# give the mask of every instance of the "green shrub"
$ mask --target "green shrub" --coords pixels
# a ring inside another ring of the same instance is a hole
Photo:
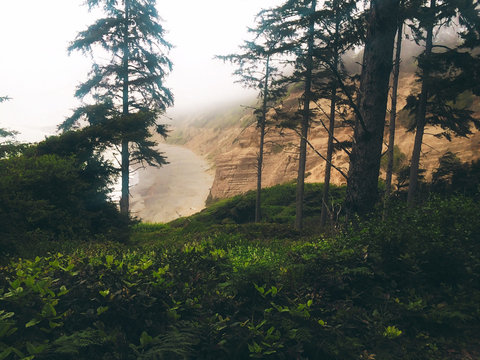
[[[191,227],[193,223],[199,222],[205,226],[209,226],[213,224],[246,224],[254,221],[255,209],[255,191],[250,191],[245,194],[240,195],[227,199],[223,199],[215,202],[199,213],[192,216],[187,219],[180,219],[172,222],[171,226],[187,226]],[[288,183],[262,189],[262,221],[269,223],[293,224],[295,213],[296,185],[293,183]],[[321,197],[323,184],[315,184],[307,183],[305,186],[305,214],[306,218],[320,215],[321,209]],[[339,187],[332,185],[330,192],[331,206],[339,205],[343,200],[345,195],[345,187]]]
[[[383,221],[376,217],[356,223],[335,236],[303,236],[285,225],[267,223],[214,225],[200,233],[170,226],[136,225],[134,234],[148,233],[159,238],[156,244],[150,241],[143,249],[134,249],[124,244],[84,245],[66,255],[56,254],[30,260],[20,259],[0,268],[0,347],[2,356],[9,360],[33,356],[37,359],[245,359],[249,358],[276,359],[422,359],[433,360],[478,357],[480,282],[480,205],[470,198],[433,198],[414,210],[393,202]]]
[[[115,170],[98,153],[99,141],[95,134],[85,131],[66,132],[60,136],[52,136],[35,145],[20,145],[17,150],[6,157],[0,159],[0,224],[0,257],[9,254],[23,254],[37,242],[45,243],[72,240],[112,239],[125,240],[128,236],[129,219],[120,214],[115,204],[109,198],[110,188]]]

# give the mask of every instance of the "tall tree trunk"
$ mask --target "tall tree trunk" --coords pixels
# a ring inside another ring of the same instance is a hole
[[[262,113],[260,122],[259,126],[260,130],[260,136],[259,153],[257,161],[257,191],[256,195],[255,216],[255,222],[261,222],[261,200],[262,178],[262,172],[264,149],[264,144],[266,121],[267,110],[268,94],[268,84],[270,72],[270,55],[267,55],[266,64],[266,72],[264,84],[263,96]]]
[[[321,227],[325,226],[327,217],[327,210],[328,212],[327,204],[329,193],[330,182],[331,172],[331,164],[333,156],[333,144],[335,121],[336,95],[336,85],[332,85],[331,97],[332,95],[330,107],[329,130],[328,128],[329,133],[327,145],[326,166],[325,171],[323,192],[322,195],[322,207],[320,219],[320,225]]]
[[[396,126],[397,104],[398,84],[399,80],[401,56],[401,49],[403,33],[403,21],[400,21],[397,32],[396,52],[395,57],[393,74],[392,95],[389,130],[389,136],[388,151],[387,153],[388,159],[386,177],[385,199],[386,201],[390,198],[394,160],[394,154],[395,132]]]
[[[122,163],[121,166],[121,190],[120,209],[121,213],[125,215],[129,215],[129,146],[128,141],[124,140],[122,141],[121,150],[122,151],[121,158]]]
[[[130,162],[129,149],[129,143],[127,139],[123,139],[121,146],[121,157],[122,161],[121,166],[121,172],[122,182],[120,205],[120,212],[124,215],[129,215],[129,174],[130,176],[129,167]],[[122,99],[123,101],[122,114],[125,118],[129,113],[129,92],[128,88],[129,74],[128,70],[129,54],[129,48],[128,39],[129,7],[128,0],[125,0],[125,19],[123,39],[124,42],[123,47],[123,90]]]
[[[410,167],[409,184],[407,202],[410,207],[414,205],[418,184],[418,176],[422,143],[426,122],[426,111],[429,88],[428,90],[429,76],[429,64],[423,70],[423,74],[422,85],[416,117],[416,131]],[[433,44],[434,14],[436,7],[436,0],[431,0],[430,5],[431,19],[431,23],[428,25],[426,39],[426,46],[424,54],[426,60],[432,54]]]
[[[303,225],[304,190],[305,177],[307,140],[310,120],[310,103],[312,95],[311,89],[312,83],[313,61],[314,37],[315,23],[314,14],[316,7],[316,0],[313,0],[311,6],[311,17],[309,23],[307,46],[307,54],[305,80],[304,105],[301,128],[301,134],[299,156],[299,162],[296,192],[296,207],[295,228],[302,231]]]
[[[349,213],[355,212],[362,214],[370,212],[378,200],[378,181],[388,95],[390,74],[392,67],[393,50],[399,9],[399,0],[372,0],[368,23],[367,35],[364,53],[364,60],[360,82],[359,106],[359,115],[357,115],[354,133],[354,141],[350,161],[349,174],[347,185],[346,206]]]
[[[327,149],[326,164],[322,197],[322,207],[320,219],[320,227],[325,226],[326,222],[328,209],[327,204],[328,200],[330,183],[333,153],[333,145],[335,122],[335,117],[337,85],[336,81],[332,81],[330,110],[328,134]],[[333,49],[334,58],[332,66],[335,72],[338,70],[338,64],[339,58],[337,42],[338,42],[338,34],[340,25],[340,21],[338,5],[338,0],[334,1],[334,10],[336,11],[335,20],[335,29]]]

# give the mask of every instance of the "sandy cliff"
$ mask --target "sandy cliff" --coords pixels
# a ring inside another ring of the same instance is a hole
[[[194,122],[184,122],[177,126],[173,136],[185,146],[209,160],[215,173],[211,194],[211,198],[225,198],[256,188],[256,162],[259,137],[251,111],[242,108],[232,114],[228,121],[228,125],[222,126],[218,120],[215,126],[208,126],[208,119],[202,118],[203,127],[201,128]],[[297,149],[299,142],[299,137],[291,131],[281,131],[272,127],[267,133],[265,154],[263,183],[265,187],[294,180],[296,176],[298,163]],[[439,133],[437,129],[427,127],[424,141],[421,167],[427,169],[427,177],[437,167],[439,157],[447,151],[452,151],[465,162],[480,158],[480,133],[476,132],[469,138],[453,138],[451,142],[445,139],[439,139],[431,134]],[[325,162],[309,147],[307,158],[307,182],[323,182]],[[326,154],[327,133],[323,126],[317,123],[312,126],[309,133],[309,139],[316,150],[322,154]],[[396,133],[396,144],[409,159],[413,147],[414,133],[408,133],[404,127],[398,126]],[[400,109],[404,104],[405,98],[414,84],[413,77],[404,77],[401,82],[401,91],[399,101]],[[348,155],[339,150],[334,156],[333,163],[346,172],[348,171]],[[352,131],[350,127],[335,128],[335,136],[340,140],[351,139]],[[332,183],[343,184],[347,181],[338,171],[332,169]],[[289,104],[299,103],[292,93]],[[477,105],[477,117],[480,113]]]

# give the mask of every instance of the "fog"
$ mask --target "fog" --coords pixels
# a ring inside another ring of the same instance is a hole
[[[13,99],[0,105],[0,126],[21,132],[17,139],[25,141],[40,141],[45,135],[55,133],[57,125],[61,123],[80,102],[73,96],[76,85],[85,80],[93,60],[76,52],[68,56],[66,49],[77,33],[93,22],[101,13],[97,11],[89,14],[83,0],[50,0],[46,2],[34,0],[0,2],[0,72],[0,96],[8,95]],[[212,58],[216,56],[235,52],[242,41],[248,38],[247,27],[253,25],[255,13],[280,2],[279,0],[209,0],[201,1],[189,0],[181,2],[174,0],[158,1],[158,9],[163,19],[163,25],[168,31],[166,39],[175,46],[169,56],[175,66],[165,84],[173,90],[176,105],[166,114],[172,116],[179,112],[191,112],[240,97],[244,98],[253,94],[235,83],[231,75],[233,67]]]
[[[98,11],[88,12],[83,0],[51,0],[44,2],[33,0],[0,2],[0,48],[2,55],[0,59],[0,96],[8,95],[13,99],[0,105],[0,126],[20,131],[19,140],[32,141],[42,140],[45,135],[55,133],[57,125],[61,123],[80,102],[73,96],[76,85],[85,80],[93,59],[78,53],[67,54],[67,47],[78,32],[84,29],[102,14]],[[254,96],[254,91],[245,89],[235,83],[231,74],[234,67],[212,58],[216,55],[225,55],[236,51],[243,40],[248,39],[247,27],[253,25],[255,14],[262,8],[268,8],[280,3],[282,0],[245,0],[241,1],[225,0],[186,1],[164,0],[158,2],[158,9],[163,19],[163,24],[167,31],[166,39],[175,46],[169,55],[175,66],[166,83],[173,91],[176,105],[168,111],[167,116],[173,118],[173,125],[177,114],[193,113],[225,103]],[[422,50],[411,41],[403,41],[403,71],[414,71],[415,67],[412,58]],[[452,45],[457,37],[455,28],[447,32],[443,28],[440,41]],[[350,65],[362,58],[357,55]]]

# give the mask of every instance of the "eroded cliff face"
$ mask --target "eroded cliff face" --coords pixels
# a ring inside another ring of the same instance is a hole
[[[216,126],[199,127],[192,123],[179,126],[175,131],[181,135],[183,145],[208,159],[215,173],[213,184],[210,191],[210,197],[214,199],[230,197],[256,188],[256,170],[259,136],[251,110],[237,113],[238,119],[226,127]],[[297,150],[300,140],[297,134],[292,131],[270,127],[266,136],[262,186],[267,187],[295,180],[297,176],[298,160]],[[450,141],[432,136],[440,130],[427,126],[422,149],[421,167],[427,170],[427,179],[438,165],[438,158],[448,151],[455,153],[463,161],[470,161],[480,158],[480,133],[475,131],[469,138],[454,138]],[[310,147],[307,156],[307,182],[324,182],[325,161]],[[327,144],[327,132],[321,124],[314,122],[309,133],[309,140],[315,149],[325,156]],[[414,133],[409,133],[403,126],[397,126],[395,143],[409,160],[413,147]],[[401,90],[399,100],[399,108],[403,107],[407,95],[415,85],[413,77],[404,77],[401,81]],[[348,155],[340,150],[333,155],[333,164],[348,173]],[[335,137],[340,141],[350,140],[353,132],[349,126],[335,128]],[[346,180],[337,170],[332,169],[331,182],[338,185],[346,184]],[[292,94],[289,103],[299,103],[295,98],[296,94]],[[386,177],[382,171],[381,176]],[[480,111],[475,115],[480,116]],[[387,134],[384,139],[389,139]]]

